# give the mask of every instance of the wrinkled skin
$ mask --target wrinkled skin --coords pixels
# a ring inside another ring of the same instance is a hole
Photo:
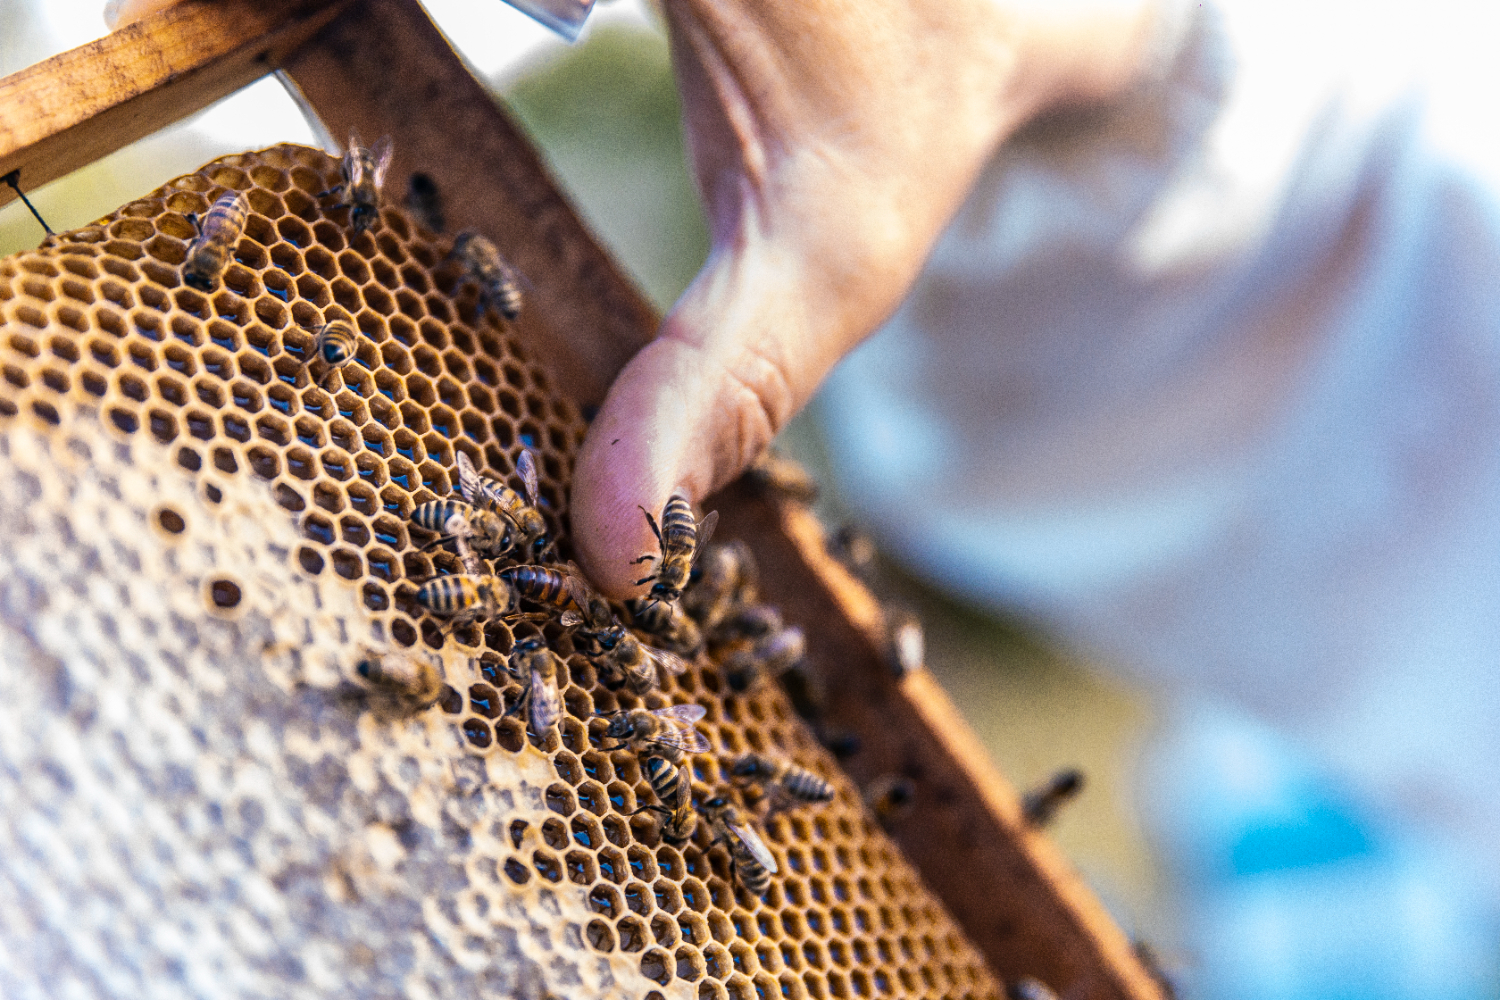
[[[691,161],[709,221],[712,248],[705,266],[662,324],[661,332],[622,371],[594,422],[577,464],[571,505],[579,561],[602,592],[617,599],[641,593],[629,562],[656,545],[636,507],[657,511],[679,487],[697,501],[735,477],[808,400],[832,366],[894,311],[987,158],[1016,128],[1044,109],[1107,99],[1135,78],[1157,13],[1149,0],[663,0]],[[168,4],[165,0],[124,0],[117,26]]]

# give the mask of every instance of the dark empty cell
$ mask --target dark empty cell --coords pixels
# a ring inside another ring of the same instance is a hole
[[[452,714],[459,714],[463,709],[463,699],[459,692],[449,685],[444,684],[438,698],[438,704],[445,713]]]
[[[130,374],[126,373],[121,375],[118,381],[120,391],[124,395],[139,402],[144,402],[150,394],[149,388],[144,381]]]
[[[339,481],[344,481],[352,478],[352,463],[349,456],[335,449],[330,449],[322,453],[321,458],[322,468],[326,474]]]
[[[363,564],[358,554],[346,549],[335,549],[332,555],[332,559],[335,571],[338,575],[346,579],[357,580],[364,575]]]
[[[326,280],[331,281],[338,277],[337,263],[334,255],[324,248],[320,247],[313,247],[305,254],[305,259],[308,269]]]
[[[306,375],[306,366],[293,357],[284,354],[273,362],[273,367],[280,382],[295,387],[300,384]]]
[[[303,530],[308,537],[325,544],[332,544],[335,539],[333,526],[321,517],[314,515],[304,519]]]
[[[372,490],[360,483],[352,483],[345,486],[346,494],[352,508],[361,514],[367,516],[374,514],[378,507],[378,499]]]
[[[379,486],[385,483],[388,475],[385,463],[367,452],[363,452],[354,462],[360,480],[373,486]],[[401,481],[401,487],[409,489],[408,481]]]
[[[568,852],[564,859],[569,880],[579,885],[588,885],[594,882],[596,878],[596,869],[594,861],[591,855],[578,851]]]
[[[487,718],[492,719],[499,717],[502,710],[501,700],[495,689],[487,684],[475,684],[470,687],[469,692],[470,705],[473,711]]]
[[[519,752],[526,744],[525,726],[518,720],[512,718],[503,720],[498,724],[496,734],[497,740],[501,746],[512,753]]]
[[[382,587],[376,584],[367,582],[362,589],[364,604],[368,609],[378,611],[387,609],[390,605],[390,599]]]
[[[177,461],[180,466],[190,471],[198,471],[201,467],[201,458],[198,453],[188,448],[180,448],[177,454]]]
[[[340,520],[340,530],[344,541],[358,547],[362,547],[370,541],[370,533],[368,528],[361,519],[346,516]]]
[[[240,442],[246,442],[250,440],[251,432],[248,422],[238,415],[226,413],[221,417],[225,435]]]
[[[219,608],[224,609],[235,608],[240,602],[242,594],[239,585],[228,579],[215,579],[209,585],[210,595],[214,605]]]
[[[548,787],[545,794],[545,798],[548,808],[555,812],[565,815],[569,815],[576,810],[576,804],[572,790],[564,785],[554,784]]]
[[[338,416],[358,426],[368,422],[370,415],[370,410],[359,396],[352,392],[346,391],[339,393],[334,402],[335,410]]]
[[[237,382],[229,388],[229,400],[244,411],[255,413],[261,408],[261,391],[256,388],[248,382]]]
[[[433,378],[439,377],[443,371],[440,357],[436,351],[426,346],[420,346],[411,352],[412,361],[417,370]],[[423,326],[425,334],[426,322]]]
[[[456,435],[459,425],[458,418],[455,412],[446,406],[433,407],[430,416],[433,430],[447,439]],[[456,405],[462,408],[462,399],[460,398]]]
[[[402,618],[398,618],[392,622],[391,629],[392,634],[399,644],[409,647],[415,645],[418,639],[417,631],[410,622]],[[491,738],[488,726],[480,720],[468,720],[479,728],[475,733],[470,733],[467,723],[465,729],[467,738],[476,745],[488,746]],[[480,738],[484,740],[483,744],[476,742]]]
[[[238,463],[233,452],[229,448],[214,448],[213,457],[214,466],[221,471],[232,474],[238,471]]]
[[[511,858],[504,863],[504,871],[510,879],[518,884],[523,884],[530,880],[530,871],[519,859]],[[489,745],[487,739],[485,745]]]
[[[652,949],[646,952],[642,957],[640,966],[642,975],[662,985],[669,983],[673,977],[673,973],[669,965],[669,960],[666,954],[656,949]]]
[[[375,540],[383,544],[398,548],[402,547],[405,543],[405,529],[401,524],[393,519],[382,517],[375,520],[373,526]]]
[[[320,573],[324,567],[324,560],[321,554],[309,547],[303,546],[298,549],[298,563],[304,571],[315,575]]]
[[[362,447],[359,432],[350,424],[341,420],[335,422],[328,427],[328,431],[331,442],[339,448],[351,453],[359,451]]]
[[[269,327],[280,329],[287,326],[289,322],[289,314],[283,303],[270,299],[262,298],[256,300],[254,304],[254,314],[259,321]]]
[[[361,297],[368,308],[379,314],[393,316],[396,310],[395,301],[387,290],[374,285],[367,285],[361,291]],[[376,261],[378,275],[378,265],[384,263]],[[394,333],[395,327],[394,321],[391,327]]]
[[[395,373],[387,370],[382,370],[375,373],[375,383],[377,392],[388,400],[395,402],[400,402],[406,398],[406,386],[402,378]]]
[[[178,432],[176,422],[170,414],[160,410],[150,410],[148,416],[148,423],[153,436],[163,443],[169,442],[175,438]]]
[[[67,376],[60,371],[50,368],[42,370],[42,380],[45,385],[54,392],[60,394],[65,394],[69,388],[69,382]]]
[[[139,419],[133,412],[118,408],[113,408],[109,410],[110,421],[120,430],[127,433],[132,433],[139,428]],[[35,409],[37,404],[33,404]]]
[[[578,799],[580,806],[597,815],[601,815],[607,810],[608,796],[601,794],[602,790],[593,785],[586,784],[578,790]]]
[[[271,449],[260,447],[252,447],[247,454],[252,470],[260,477],[266,479],[272,479],[280,472],[280,463],[277,454]]]
[[[645,945],[645,927],[640,921],[634,918],[626,918],[617,925],[622,950],[631,952],[638,951]]]
[[[545,852],[538,851],[533,854],[533,867],[542,878],[555,883],[562,880],[562,868],[555,857]]]
[[[302,449],[292,448],[286,454],[287,469],[290,473],[300,479],[309,480],[315,478],[316,474],[312,454]]]
[[[591,946],[596,950],[603,952],[611,952],[614,947],[614,935],[609,925],[599,920],[593,920],[586,926],[586,936]]]

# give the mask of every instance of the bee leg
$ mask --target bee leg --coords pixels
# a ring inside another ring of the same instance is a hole
[[[664,553],[664,542],[656,521],[652,514],[642,506],[638,505],[647,519],[648,523]]]
[[[658,804],[649,804],[641,806],[636,810],[628,814],[632,816],[647,811],[651,811],[670,816],[672,811]]]
[[[314,196],[317,199],[321,199],[329,195],[338,193],[343,190],[344,185],[341,183]]]
[[[195,229],[195,232],[201,236],[202,230],[200,223],[198,213],[189,212],[185,217]]]
[[[532,692],[532,685],[528,683],[514,705],[505,711],[505,717],[509,717],[513,715],[518,714],[522,707],[527,705]]]

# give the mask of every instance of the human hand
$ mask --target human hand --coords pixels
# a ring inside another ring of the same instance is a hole
[[[893,312],[989,155],[1015,128],[1046,107],[1103,98],[1127,86],[1141,63],[1155,12],[1144,0],[1022,4],[986,0],[803,0],[664,0],[690,155],[708,217],[712,244],[708,261],[650,343],[620,373],[592,426],[576,466],[572,496],[573,535],[579,559],[595,583],[612,598],[638,591],[632,559],[656,546],[637,504],[656,513],[676,489],[700,500],[739,474],[810,397],[832,366]]]

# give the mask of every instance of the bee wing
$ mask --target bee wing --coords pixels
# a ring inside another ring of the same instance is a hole
[[[719,516],[717,511],[712,511],[699,521],[697,527],[697,540],[692,562],[694,565],[705,550],[715,530]]]
[[[681,726],[691,726],[706,716],[706,709],[701,705],[694,703],[679,705],[674,705],[654,710],[652,714]]]
[[[381,187],[393,157],[393,142],[390,136],[386,135],[381,137],[371,148],[371,152],[375,160],[374,185],[377,190]]]
[[[654,662],[661,676],[679,676],[687,672],[688,664],[681,656],[669,651],[642,644],[643,649]],[[700,708],[703,706],[694,706]]]
[[[725,821],[725,826],[730,833],[743,844],[753,857],[768,873],[774,874],[779,870],[774,856],[752,825]]]
[[[711,749],[711,745],[707,738],[695,728],[690,727],[670,726],[652,741],[676,748],[691,754],[708,753]]]
[[[459,491],[464,500],[472,504],[479,504],[485,495],[483,482],[472,462],[465,452],[458,451],[456,457]]]
[[[531,506],[535,507],[539,506],[538,474],[534,458],[530,450],[524,448],[517,462],[517,471],[521,478],[524,486],[527,499]]]
[[[543,676],[542,672],[533,667],[531,674],[529,717],[533,730],[539,735],[543,735],[555,725],[561,713],[561,701],[554,681]]]
[[[351,128],[347,145],[345,151],[347,153],[364,145],[360,136],[356,129]]]

